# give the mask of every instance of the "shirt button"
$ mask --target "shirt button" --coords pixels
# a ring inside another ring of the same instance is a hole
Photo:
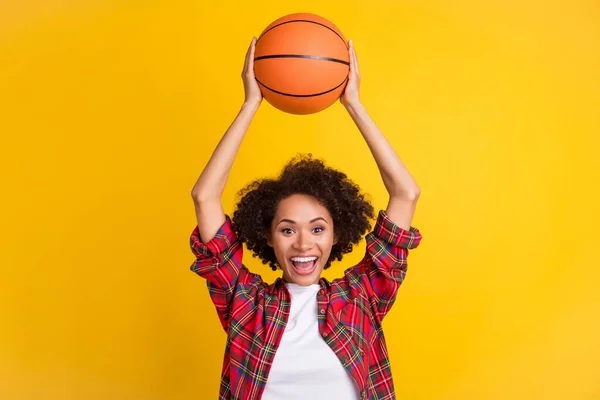
[[[321,309],[320,311],[320,315],[321,313],[322,315],[325,314],[326,310],[325,312],[325,309]]]

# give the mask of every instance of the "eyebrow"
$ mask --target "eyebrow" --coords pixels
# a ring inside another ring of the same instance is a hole
[[[296,222],[292,220],[288,219],[282,219],[276,224],[278,225],[282,223],[283,222],[287,222],[292,224],[296,224]],[[308,223],[313,223],[319,220],[321,220],[328,224],[328,222],[322,217],[317,217],[313,219]]]

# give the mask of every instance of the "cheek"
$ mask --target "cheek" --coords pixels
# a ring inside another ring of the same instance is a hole
[[[330,251],[332,246],[333,246],[333,236],[331,235],[326,235],[328,236],[323,236],[318,242],[321,247],[323,251]]]
[[[289,247],[289,243],[283,238],[279,237],[273,242],[273,247],[276,254],[279,255],[284,255]]]

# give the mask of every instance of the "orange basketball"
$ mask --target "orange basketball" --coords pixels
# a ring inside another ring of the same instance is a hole
[[[254,64],[255,75],[263,96],[271,105],[284,112],[295,114],[309,114],[321,111],[333,104],[341,95],[346,85],[349,71],[349,59],[347,42],[340,30],[331,22],[317,15],[306,13],[296,13],[277,19],[264,30],[256,42]]]

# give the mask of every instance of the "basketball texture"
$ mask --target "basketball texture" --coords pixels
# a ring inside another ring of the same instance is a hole
[[[282,111],[293,114],[309,114],[321,111],[333,104],[342,94],[347,82],[349,70],[348,44],[340,30],[332,23],[326,19],[310,13],[296,13],[279,18],[269,25],[260,35],[255,45],[254,71],[263,96],[270,104]]]

